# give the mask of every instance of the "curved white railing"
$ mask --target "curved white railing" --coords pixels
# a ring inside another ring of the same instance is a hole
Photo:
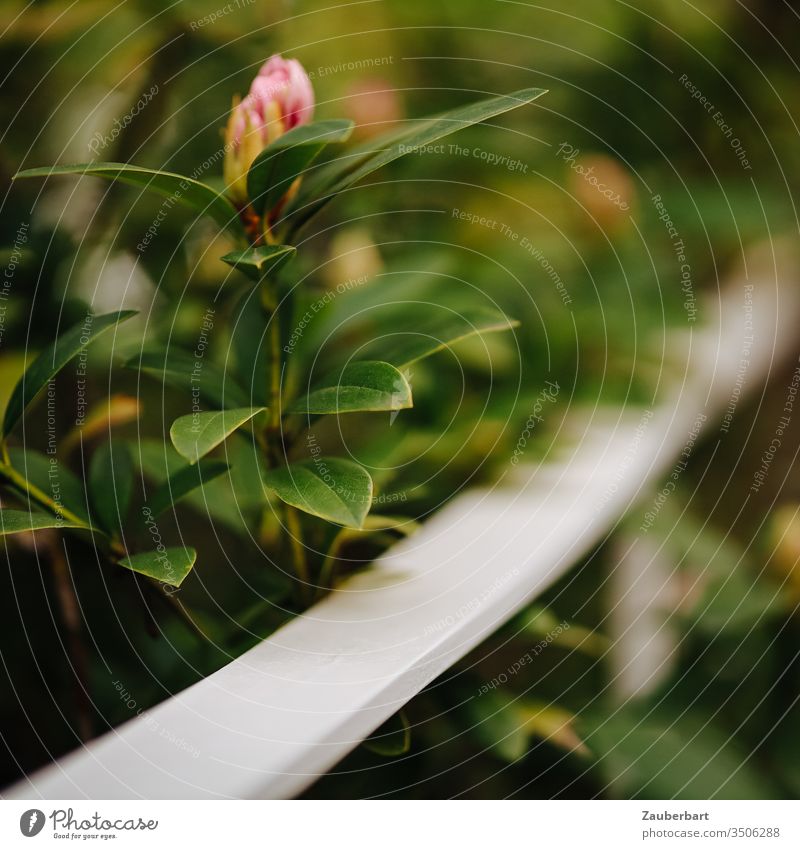
[[[718,322],[687,334],[674,348],[689,352],[685,362],[673,365],[672,393],[651,410],[626,410],[624,414],[588,414],[581,433],[571,433],[578,448],[536,468],[519,469],[493,489],[463,493],[440,511],[412,538],[401,542],[344,587],[215,674],[7,790],[6,798],[120,798],[291,797],[301,792],[425,686],[484,639],[601,541],[624,514],[670,471],[700,421],[699,439],[712,434],[739,390],[762,386],[779,360],[794,352],[799,311],[795,283],[778,287],[769,274],[752,289],[746,280],[734,281],[714,307]]]

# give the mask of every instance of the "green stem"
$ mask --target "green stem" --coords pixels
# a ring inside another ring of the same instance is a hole
[[[281,330],[277,291],[274,283],[265,277],[262,281],[262,303],[269,316],[269,365],[267,389],[268,419],[264,435],[264,439],[268,447],[268,455],[271,465],[277,465],[281,458],[281,368],[282,362],[281,353]]]
[[[30,483],[26,478],[10,465],[6,463],[0,463],[0,476],[16,489],[27,495],[29,499],[45,508],[56,516],[87,529],[92,529],[88,523],[44,493],[41,489]]]
[[[279,309],[279,295],[275,284],[264,277],[262,281],[262,302],[269,315],[269,328],[270,360],[267,392],[268,400],[268,420],[263,437],[267,447],[267,459],[270,466],[274,467],[284,462],[284,456],[281,411],[281,389],[282,365],[281,332]],[[294,572],[297,579],[297,601],[303,607],[311,594],[308,567],[300,518],[296,509],[287,504],[284,511],[287,531],[289,533]]]
[[[165,600],[172,611],[175,612],[185,626],[197,637],[204,641],[208,641],[209,637],[203,631],[197,622],[195,622],[187,608],[176,598],[171,594],[156,588],[156,592]]]
[[[297,579],[296,592],[298,602],[304,606],[310,598],[313,591],[310,582],[305,548],[302,535],[302,528],[298,511],[286,503],[285,508],[286,525],[289,536],[295,574]]]
[[[279,317],[277,308],[272,313],[270,332],[270,357],[271,363],[270,368],[269,405],[269,420],[271,430],[279,436],[281,427],[281,338]]]
[[[337,536],[330,548],[325,558],[321,567],[317,590],[317,598],[323,597],[333,586],[335,570],[341,548],[340,536]]]
[[[418,527],[418,523],[405,517],[375,516],[369,516],[366,521],[373,526],[360,529],[354,529],[344,528],[337,533],[330,545],[320,570],[316,596],[320,598],[333,588],[336,569],[343,547],[352,540],[393,530],[404,536],[408,536],[414,533]]]

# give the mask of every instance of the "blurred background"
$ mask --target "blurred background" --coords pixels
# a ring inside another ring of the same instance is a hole
[[[391,512],[422,519],[465,485],[502,476],[537,398],[550,381],[560,388],[524,449],[524,462],[536,462],[564,443],[563,421],[578,414],[586,431],[608,409],[653,407],[695,331],[710,319],[729,280],[774,281],[776,249],[790,257],[780,268],[796,274],[799,8],[793,0],[498,2],[494,0],[367,0],[346,5],[272,0],[5,2],[0,10],[2,135],[0,241],[8,285],[0,288],[0,405],[5,403],[27,357],[50,340],[55,322],[72,323],[92,309],[140,308],[115,341],[118,361],[140,349],[142,338],[193,345],[223,277],[216,259],[226,248],[212,227],[174,209],[141,251],[137,248],[162,205],[160,199],[88,179],[10,182],[16,170],[57,162],[128,161],[221,182],[220,135],[234,94],[245,92],[262,61],[273,52],[300,59],[313,79],[319,118],[352,116],[362,139],[413,117],[533,85],[550,89],[536,104],[446,139],[441,147],[404,158],[334,203],[306,232],[298,273],[318,296],[345,283],[351,309],[419,296],[454,306],[496,305],[521,323],[516,333],[488,336],[413,372],[416,409],[390,424],[356,423],[347,447],[376,474],[384,492],[404,494]],[[670,664],[655,677],[626,687],[616,677],[612,614],[626,530],[594,552],[537,602],[414,700],[381,741],[363,746],[308,793],[319,797],[793,797],[800,792],[798,682],[799,482],[792,468],[800,433],[792,420],[758,497],[746,496],[784,405],[796,358],[738,404],[723,438],[698,442],[678,487],[649,533],[670,579],[658,626],[670,644]],[[56,600],[57,588],[32,546],[8,542],[0,588],[4,671],[0,691],[0,781],[7,782],[191,683],[266,635],[289,616],[287,580],[266,568],[221,489],[210,528],[203,503],[186,506],[178,529],[201,541],[204,560],[181,597],[216,636],[205,643],[178,621],[166,623],[160,640],[152,640],[129,577],[108,574],[87,549],[73,573],[89,642],[90,720],[81,730]],[[146,467],[149,444],[188,403],[109,365],[100,352],[90,388],[92,403],[110,389],[139,406],[124,424]],[[548,649],[502,685],[487,686],[548,636]],[[211,356],[223,361],[236,342],[216,335]],[[322,347],[326,324],[309,341]],[[75,411],[62,409],[64,432]]]

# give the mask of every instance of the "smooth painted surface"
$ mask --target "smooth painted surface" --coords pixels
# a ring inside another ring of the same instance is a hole
[[[752,325],[755,340],[750,348],[745,387],[761,387],[776,361],[791,352],[798,312],[793,288],[778,294],[773,282],[756,289],[748,325],[746,280],[735,283],[719,308],[720,328],[688,331],[674,348],[692,352],[685,362],[672,364],[670,376],[661,375],[672,391],[653,409],[574,411],[557,459],[537,467],[509,467],[508,476],[490,491],[469,491],[438,512],[415,537],[396,546],[367,572],[219,672],[5,792],[9,798],[107,798],[290,797],[302,791],[401,706],[566,571],[608,534],[620,517],[675,465],[699,416],[705,416],[698,438],[719,436],[718,418],[727,408],[741,371],[741,354]]]

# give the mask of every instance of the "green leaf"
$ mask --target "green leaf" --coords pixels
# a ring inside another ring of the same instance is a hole
[[[510,319],[499,312],[484,308],[470,308],[459,311],[436,307],[429,304],[414,304],[405,309],[392,311],[391,329],[379,331],[373,340],[360,350],[363,355],[388,362],[400,369],[406,368],[413,363],[447,348],[468,337],[491,332],[505,331],[518,326],[518,322]],[[353,329],[347,325],[343,325],[340,333],[350,333]]]
[[[338,375],[332,375],[304,397],[296,400],[289,407],[289,412],[316,414],[333,414],[364,411],[395,411],[413,406],[411,388],[407,379],[398,369],[386,362],[372,361],[348,363]]]
[[[26,480],[31,485],[40,491],[47,497],[55,501],[58,506],[64,508],[90,525],[89,515],[83,483],[56,456],[48,456],[35,451],[13,447],[8,449],[11,464]]]
[[[392,716],[371,735],[362,742],[363,747],[382,756],[397,757],[410,751],[411,737],[410,723],[404,711],[400,711]]]
[[[173,444],[178,452],[191,463],[195,463],[221,443],[233,432],[266,408],[262,407],[246,407],[222,411],[195,413],[181,417],[174,421],[170,429],[170,436]]]
[[[197,554],[194,548],[172,547],[158,550],[144,552],[126,557],[118,561],[119,565],[138,573],[176,587],[180,586],[191,570],[195,562]]]
[[[249,398],[243,389],[221,368],[206,358],[199,360],[188,353],[174,347],[167,350],[144,350],[138,355],[127,360],[124,364],[126,368],[142,371],[158,378],[164,382],[186,392],[189,397],[197,393],[216,408],[240,407],[247,405]]]
[[[149,190],[197,213],[209,216],[218,224],[241,238],[245,237],[244,229],[236,209],[227,198],[209,186],[190,177],[169,172],[150,169],[124,163],[97,162],[62,166],[53,166],[29,169],[17,173],[14,178],[45,177],[67,175],[89,175],[120,182]]]
[[[17,423],[26,408],[41,389],[72,359],[97,339],[100,335],[136,314],[136,311],[120,311],[101,315],[91,315],[64,333],[49,346],[44,349],[25,372],[17,384],[7,406],[3,423],[2,436],[7,435]]]
[[[320,457],[268,471],[264,476],[264,482],[268,489],[284,502],[306,512],[343,526],[361,528],[372,503],[372,481],[366,469],[352,461],[339,458]]]
[[[110,533],[116,533],[124,523],[129,508],[133,484],[133,467],[128,444],[121,441],[115,444],[108,440],[97,448],[92,457],[89,470],[89,492],[93,513],[102,528]]]
[[[545,89],[529,88],[506,95],[489,98],[430,117],[407,122],[401,129],[371,140],[348,151],[340,158],[322,167],[311,177],[304,181],[297,195],[288,205],[284,218],[290,220],[290,231],[294,233],[336,195],[354,185],[383,166],[419,148],[433,143],[457,131],[497,116],[523,105],[529,104],[545,93]]]
[[[221,257],[222,261],[245,274],[253,281],[258,282],[269,273],[273,273],[286,261],[294,257],[297,248],[287,245],[267,245],[231,252]]]
[[[82,524],[72,523],[48,514],[9,509],[0,510],[0,535],[6,535],[52,528],[83,528]]]
[[[296,127],[278,138],[269,145],[257,156],[249,170],[247,178],[248,195],[256,212],[261,215],[273,208],[290,188],[293,182],[305,172],[328,144],[346,141],[351,134],[354,124],[351,120],[338,120],[321,121]]]
[[[196,489],[201,488],[214,479],[227,472],[230,468],[228,464],[222,461],[212,460],[202,460],[197,463],[182,467],[157,489],[152,498],[148,499],[147,505],[152,513],[156,516],[163,512]]]

